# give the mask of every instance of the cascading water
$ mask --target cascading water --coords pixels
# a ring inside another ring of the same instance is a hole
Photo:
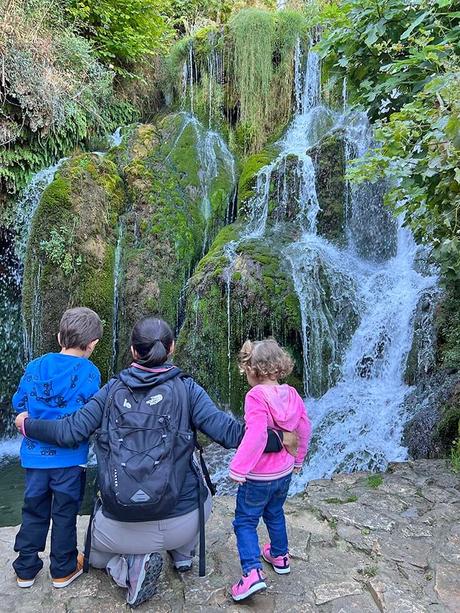
[[[24,262],[33,216],[43,192],[53,179],[56,172],[66,158],[35,174],[22,196],[17,205],[13,232],[4,232],[2,238],[2,269],[0,277],[0,312],[2,316],[0,324],[0,345],[2,349],[2,357],[0,371],[0,405],[1,409],[0,432],[6,434],[12,434],[13,428],[9,408],[11,396],[17,384],[22,371],[24,359],[24,351],[27,355],[28,340],[23,336],[23,329],[21,313],[21,287]]]
[[[190,113],[182,112],[183,121],[173,145],[165,160],[167,162],[186,130],[190,127],[194,130],[196,139],[196,151],[199,162],[198,178],[200,183],[201,210],[205,223],[202,256],[206,251],[209,240],[209,224],[212,212],[211,202],[209,196],[212,185],[218,174],[220,163],[231,176],[231,188],[229,192],[229,205],[236,179],[234,158],[225,142],[219,133],[210,129],[206,130],[196,116]]]
[[[122,252],[124,233],[124,224],[122,218],[118,227],[118,233],[115,251],[114,266],[114,284],[113,305],[112,328],[112,351],[110,369],[108,374],[110,378],[115,374],[118,356],[119,345],[120,301],[121,275],[122,270],[121,265]]]
[[[292,266],[293,278],[301,308],[304,358],[306,371],[306,392],[323,366],[324,340],[328,340],[328,369],[338,369],[338,382],[317,400],[308,396],[306,402],[313,425],[314,434],[308,459],[301,475],[294,479],[292,491],[300,491],[310,479],[326,477],[337,471],[383,470],[390,460],[406,459],[406,449],[401,446],[402,428],[408,416],[404,414],[403,402],[410,388],[404,382],[405,363],[413,340],[413,321],[418,302],[422,294],[436,285],[437,276],[421,274],[413,268],[418,249],[409,231],[392,219],[382,204],[383,185],[364,184],[350,186],[347,195],[347,248],[339,249],[310,229],[295,243],[288,248],[287,254]],[[338,354],[337,334],[339,322],[331,317],[319,294],[324,287],[325,270],[333,304],[343,301],[354,306],[359,322],[343,355]],[[372,143],[372,133],[366,116],[360,112],[342,116],[338,123],[345,131],[347,165],[356,157],[363,155]],[[323,280],[318,275],[318,261],[323,271]],[[316,85],[308,89],[315,93]]]
[[[279,155],[258,173],[254,195],[248,204],[249,222],[239,239],[224,248],[229,262],[226,272],[228,305],[230,309],[231,274],[239,246],[247,239],[261,239],[265,234],[269,212],[269,199],[275,197],[281,211],[286,208],[288,183],[285,176],[289,160],[296,159],[298,225],[301,230],[301,237],[285,249],[285,256],[291,265],[293,280],[301,311],[306,401],[314,432],[308,459],[301,474],[293,479],[292,493],[302,490],[310,479],[327,477],[336,471],[383,470],[389,461],[406,459],[406,450],[401,444],[402,429],[406,420],[404,400],[410,388],[403,382],[406,360],[412,344],[414,316],[420,297],[436,287],[437,275],[418,272],[414,265],[419,249],[401,220],[395,221],[382,205],[383,185],[348,185],[345,205],[347,246],[338,247],[316,233],[316,218],[320,210],[316,191],[314,166],[306,151],[333,129],[344,133],[346,165],[365,153],[372,144],[372,133],[365,113],[334,113],[321,105],[319,58],[311,51],[305,61],[299,43],[295,52],[295,79],[296,113],[286,135],[279,144]],[[278,189],[274,197],[271,186],[276,173]],[[219,487],[221,492],[229,491],[228,480]],[[346,106],[346,87],[344,83],[343,102]],[[216,475],[222,477],[221,468],[216,466]]]

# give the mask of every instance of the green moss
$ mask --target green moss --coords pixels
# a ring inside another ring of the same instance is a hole
[[[382,485],[383,481],[383,477],[379,474],[374,474],[376,475],[370,475],[367,479],[367,485],[372,488],[375,489]]]
[[[325,499],[326,504],[341,504],[339,505],[355,502],[359,499],[356,495],[353,495],[346,498],[347,499],[342,499],[334,497]]]
[[[275,150],[265,150],[265,151],[249,156],[244,162],[241,173],[238,186],[238,210],[242,209],[243,213],[245,212],[245,206],[250,198],[254,195],[255,191],[257,175],[260,170],[271,162],[275,156]]]
[[[435,323],[438,341],[437,344],[437,361],[440,366],[451,369],[460,369],[460,318],[457,316],[460,308],[460,283],[455,280],[447,284],[443,299],[436,312]]]
[[[141,315],[158,314],[177,329],[181,315],[181,293],[189,276],[206,247],[206,238],[210,241],[225,222],[228,202],[232,187],[231,171],[221,157],[217,155],[217,172],[208,186],[210,208],[208,220],[204,215],[201,159],[205,130],[201,124],[182,112],[162,117],[153,127],[145,128],[141,134],[138,129],[133,131],[125,158],[130,162],[122,167],[132,205],[126,217],[126,232],[122,266],[124,279],[122,300],[124,316],[120,331],[120,346],[128,346],[128,335],[133,324]],[[120,367],[126,356],[121,355]],[[143,142],[139,147],[138,138]]]
[[[185,322],[178,338],[177,351],[177,361],[199,381],[217,402],[236,411],[241,411],[244,396],[248,388],[245,378],[239,375],[236,357],[246,338],[257,339],[273,336],[292,353],[296,366],[293,374],[288,381],[302,391],[302,359],[299,349],[301,345],[300,333],[301,323],[298,300],[295,307],[295,294],[290,275],[284,269],[281,254],[283,244],[272,237],[263,242],[253,241],[240,244],[231,270],[230,295],[228,289],[229,260],[224,251],[224,246],[238,235],[242,225],[238,223],[221,230],[208,254],[201,262],[188,284],[187,303]],[[285,309],[286,298],[291,306],[290,310]]]
[[[319,144],[307,152],[312,158],[315,167],[316,183],[316,188],[320,209],[317,220],[318,233],[330,240],[344,242],[345,210],[346,185],[345,180],[345,157],[343,136],[339,133],[328,136],[321,140]]]
[[[443,448],[448,449],[454,440],[458,436],[460,425],[460,404],[458,398],[454,397],[450,403],[441,408],[440,415],[440,420],[437,425],[437,434],[441,442]]]
[[[34,218],[25,264],[23,312],[27,331],[35,355],[57,349],[56,335],[60,318],[65,310],[72,306],[83,305],[95,310],[105,322],[104,335],[94,354],[94,359],[104,378],[108,375],[111,359],[112,337],[113,272],[116,224],[125,200],[124,185],[113,162],[91,154],[76,155],[63,165],[53,181],[44,192]],[[49,240],[53,233],[71,232],[72,241],[67,247],[70,258],[80,263],[69,274],[43,250],[43,242]]]

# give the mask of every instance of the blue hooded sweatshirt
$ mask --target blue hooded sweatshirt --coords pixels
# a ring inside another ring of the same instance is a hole
[[[101,378],[98,368],[88,359],[60,353],[48,353],[34,360],[29,363],[12,400],[13,407],[17,412],[28,411],[30,418],[58,420],[72,414],[85,405],[100,388]],[[21,463],[24,468],[63,468],[87,463],[88,441],[82,442],[69,449],[25,437],[20,448]]]

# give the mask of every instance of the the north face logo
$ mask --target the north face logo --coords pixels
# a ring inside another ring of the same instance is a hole
[[[146,402],[149,406],[152,406],[157,404],[163,400],[163,396],[160,394],[159,394],[149,398]]]
[[[128,409],[132,408],[132,406],[130,402],[125,398],[124,401],[123,406],[124,408],[128,408]]]
[[[143,490],[140,489],[136,491],[136,492],[130,499],[131,501],[136,502],[146,502],[151,499],[150,498]]]

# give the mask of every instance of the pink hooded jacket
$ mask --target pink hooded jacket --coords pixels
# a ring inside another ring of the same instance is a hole
[[[280,478],[291,473],[294,467],[301,467],[306,454],[311,433],[311,426],[303,400],[294,388],[286,384],[280,385],[262,385],[255,385],[245,397],[245,415],[246,431],[237,451],[230,464],[229,472],[231,477],[238,481],[243,481],[247,478],[253,480],[271,480]],[[296,431],[299,438],[298,452],[295,458],[284,449],[277,453],[263,453],[267,440],[267,431],[269,427],[291,432]]]

